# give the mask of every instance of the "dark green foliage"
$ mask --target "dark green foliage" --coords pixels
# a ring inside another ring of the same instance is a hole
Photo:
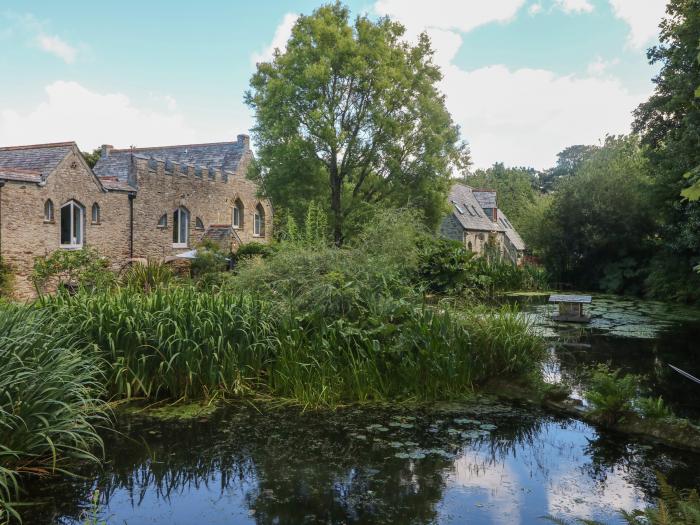
[[[265,258],[274,254],[276,250],[273,245],[256,242],[248,242],[250,243],[243,244],[239,247],[235,255],[238,261],[239,260],[247,259],[255,256],[259,256]]]
[[[71,291],[75,291],[81,288],[92,290],[103,290],[109,288],[115,281],[115,275],[109,269],[109,262],[104,258],[100,257],[96,250],[88,247],[78,250],[56,250],[46,257],[36,257],[31,279],[39,294],[46,292],[49,286],[59,289],[66,288]]]
[[[91,451],[100,446],[101,441],[94,427],[107,422],[104,405],[99,398],[104,394],[101,358],[77,345],[75,335],[63,330],[47,312],[25,307],[2,305],[0,309],[0,425],[0,521],[14,513],[10,502],[17,496],[19,479],[23,476],[64,472],[72,460],[97,460]]]
[[[556,165],[540,174],[540,187],[542,191],[549,192],[555,189],[558,183],[568,177],[575,175],[582,164],[591,158],[598,148],[597,146],[587,145],[574,145],[566,148],[557,154],[557,161]]]
[[[13,277],[12,269],[9,264],[4,261],[2,257],[0,257],[0,299],[4,297],[9,297],[11,293],[12,285],[13,281]]]
[[[129,266],[121,277],[120,281],[123,286],[129,289],[140,292],[148,293],[155,289],[162,287],[166,287],[174,280],[174,273],[171,267],[165,263],[158,261],[149,260],[146,264],[134,263]]]
[[[584,397],[593,404],[592,413],[605,423],[611,425],[621,420],[633,412],[633,403],[639,395],[640,378],[632,374],[621,375],[621,370],[612,370],[606,365],[602,364],[593,369],[588,387]]]
[[[472,259],[474,255],[466,249],[462,243],[452,240],[440,238],[436,239],[426,236],[419,244],[419,261],[418,274],[421,280],[425,283],[428,290],[432,292],[443,293],[460,293],[465,289],[472,274]]]
[[[501,163],[497,163],[485,170],[479,170],[463,179],[465,183],[475,188],[493,189],[497,191],[498,207],[504,211],[510,221],[519,230],[523,222],[523,218],[529,207],[534,205],[539,193],[539,175],[533,168],[507,168]]]
[[[424,221],[435,227],[442,217],[453,167],[464,168],[468,162],[467,148],[460,143],[458,130],[445,107],[444,97],[437,88],[442,74],[432,61],[433,52],[427,35],[421,35],[415,47],[405,42],[403,26],[387,18],[376,21],[361,15],[351,22],[348,8],[338,2],[320,7],[308,16],[299,16],[283,53],[276,53],[271,62],[259,63],[250,83],[252,88],[246,95],[246,102],[255,111],[256,123],[253,133],[256,142],[257,160],[250,173],[273,201],[299,220],[310,201],[322,202],[329,213],[334,242],[340,245],[349,234],[348,225],[357,224],[353,215],[378,202],[389,207],[411,206],[421,211]]]
[[[693,269],[700,261],[700,241],[698,226],[700,219],[700,202],[681,201],[680,192],[690,184],[685,176],[700,166],[700,102],[695,92],[700,82],[700,64],[697,59],[700,36],[700,0],[670,0],[667,6],[667,16],[661,25],[660,44],[649,50],[648,57],[651,63],[661,66],[660,74],[654,78],[655,90],[649,100],[639,106],[635,113],[635,128],[641,135],[652,170],[654,185],[654,197],[662,227],[659,232],[660,240],[648,284],[650,294],[656,297],[668,297],[696,301],[700,299],[700,281],[693,274]]]
[[[649,260],[654,251],[655,212],[648,165],[635,137],[608,137],[603,146],[595,150],[579,167],[574,176],[563,178],[558,185],[548,207],[541,218],[538,252],[555,280],[583,289],[598,289],[611,292],[642,293]]]
[[[100,158],[101,154],[101,148],[97,148],[90,152],[81,152],[86,162],[90,168],[94,168]]]

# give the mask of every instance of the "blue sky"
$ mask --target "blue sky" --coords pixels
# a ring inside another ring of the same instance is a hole
[[[275,46],[282,48],[297,13],[310,14],[319,2],[160,1],[136,2],[26,1],[0,0],[0,69],[4,77],[0,87],[0,143],[4,145],[75,139],[84,150],[106,142],[119,146],[231,140],[252,126],[252,117],[242,100],[256,60],[267,59]],[[542,168],[552,164],[557,151],[572,143],[594,143],[606,134],[628,131],[631,110],[649,95],[655,70],[647,64],[644,50],[655,42],[658,23],[663,13],[664,0],[434,0],[428,3],[403,0],[366,0],[347,2],[354,13],[387,14],[406,24],[408,40],[426,29],[433,40],[445,77],[441,86],[447,97],[447,105],[471,146],[476,166],[486,166],[496,161]]]

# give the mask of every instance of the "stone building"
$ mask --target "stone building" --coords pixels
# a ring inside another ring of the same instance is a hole
[[[490,246],[494,251],[515,264],[522,264],[525,248],[525,244],[506,216],[504,212],[498,208],[496,192],[492,190],[472,188],[464,184],[454,183],[451,188],[449,195],[451,211],[443,220],[440,227],[440,233],[445,237],[462,242],[466,248],[478,254],[484,254]]]
[[[103,145],[101,157],[93,169],[88,166],[74,142],[0,148],[0,257],[9,264],[16,276],[14,293],[18,298],[31,297],[33,290],[29,278],[36,257],[47,255],[57,249],[71,250],[91,245],[117,268],[134,258],[167,259],[194,248],[201,240],[208,238],[233,251],[242,243],[253,241],[265,242],[270,238],[273,211],[269,201],[258,198],[256,185],[244,177],[252,156],[248,135],[239,135],[235,142],[228,142],[119,150]]]

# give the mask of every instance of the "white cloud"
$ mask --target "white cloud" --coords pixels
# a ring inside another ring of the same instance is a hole
[[[12,145],[75,140],[82,149],[92,149],[105,142],[120,147],[127,147],[131,145],[143,145],[197,142],[201,137],[186,124],[182,115],[173,111],[163,113],[144,108],[136,107],[126,95],[119,93],[96,93],[76,82],[66,81],[56,81],[45,87],[46,98],[26,114],[0,107],[0,145]]]
[[[528,13],[531,15],[535,15],[541,12],[542,10],[542,4],[540,3],[534,3],[530,5],[528,9]]]
[[[635,49],[641,49],[652,40],[656,37],[659,31],[658,26],[665,13],[665,9],[667,0],[609,0],[616,17],[621,19],[629,25],[630,31],[628,38],[628,45]]]
[[[78,50],[70,45],[59,37],[43,34],[39,34],[36,39],[37,43],[41,49],[60,58],[65,62],[69,64],[73,63],[77,56]]]
[[[609,69],[611,67],[620,63],[619,59],[605,60],[601,57],[597,55],[596,59],[587,66],[587,74],[590,76],[600,76],[605,74]]]
[[[408,2],[404,0],[378,0],[374,6],[374,11],[381,15],[387,15],[397,18],[406,26],[409,33],[419,32],[423,28],[455,29],[460,31],[467,32],[486,24],[496,22],[507,22],[511,20],[525,3],[525,0],[434,0],[428,5],[418,2]]]
[[[251,60],[252,64],[256,64],[262,62],[270,61],[273,57],[275,49],[278,49],[283,52],[286,48],[286,43],[291,35],[292,29],[298,18],[298,15],[291,13],[287,13],[280,24],[276,28],[272,41],[266,48],[259,52],[254,52],[251,56]]]
[[[594,8],[592,4],[587,0],[555,0],[557,5],[564,11],[568,13],[588,13],[592,12]]]
[[[608,73],[608,68],[616,63],[599,58],[591,64],[586,75],[559,75],[547,70],[526,68],[514,69],[496,64],[472,70],[463,69],[452,63],[463,41],[458,31],[466,31],[488,21],[506,21],[517,12],[524,2],[436,2],[432,9],[426,11],[421,5],[397,0],[378,0],[373,10],[381,14],[390,14],[409,27],[407,38],[412,39],[420,30],[427,30],[436,51],[436,62],[443,70],[442,90],[446,96],[446,104],[456,123],[460,125],[463,137],[469,141],[475,166],[485,167],[499,161],[512,165],[526,165],[544,169],[554,164],[557,152],[572,144],[595,143],[607,133],[628,133],[632,111],[649,93],[632,93],[616,78]],[[561,0],[561,7],[586,12],[588,1]],[[470,15],[460,19],[460,13]]]
[[[528,165],[538,168],[545,168],[554,164],[556,153],[571,144],[596,143],[605,133],[624,133],[629,131],[631,112],[647,96],[632,94],[614,77],[595,77],[559,76],[548,70],[526,68],[513,70],[499,64],[468,71],[452,65],[445,71],[442,87],[447,97],[447,105],[455,120],[461,127],[463,136],[469,141],[475,166],[484,167],[500,160],[510,165]]]

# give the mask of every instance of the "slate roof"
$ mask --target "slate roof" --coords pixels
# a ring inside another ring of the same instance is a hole
[[[72,150],[76,146],[74,142],[5,147],[0,148],[0,169],[3,173],[0,178],[11,180],[20,180],[30,182],[39,182],[51,173]]]
[[[490,208],[497,208],[497,200],[496,191],[493,190],[475,189],[473,187],[472,192],[477,201],[483,209]]]
[[[523,240],[508,219],[504,212],[500,208],[498,211],[498,222],[503,229],[506,236],[509,240],[516,250],[525,250],[526,246]]]
[[[502,227],[488,218],[479,203],[475,197],[471,187],[461,184],[453,184],[449,194],[449,198],[453,213],[463,228],[468,230],[491,231],[503,231]]]
[[[129,182],[134,180],[130,175],[133,169],[133,158],[139,158],[149,160],[149,162],[161,161],[169,163],[168,167],[172,168],[174,163],[179,165],[178,170],[184,165],[208,169],[213,168],[220,171],[235,172],[247,148],[241,140],[232,142],[211,143],[124,149],[112,149],[107,157],[101,157],[94,168],[95,173],[101,178],[106,177],[114,177],[118,183],[119,189],[134,189]]]

